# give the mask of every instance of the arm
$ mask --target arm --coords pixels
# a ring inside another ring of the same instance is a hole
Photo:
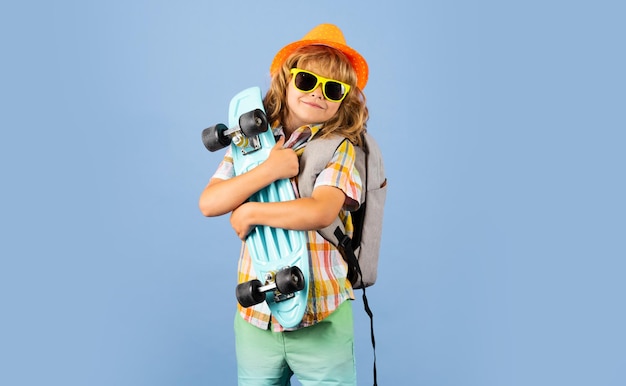
[[[201,194],[199,201],[199,207],[203,215],[210,217],[222,215],[231,211],[238,207],[247,200],[250,196],[278,179],[290,178],[298,174],[299,169],[297,156],[292,149],[283,149],[284,137],[281,137],[271,151],[267,160],[248,172],[227,180],[212,178]]]
[[[256,225],[264,225],[279,228],[298,230],[314,230],[323,228],[331,224],[338,215],[346,199],[344,191],[332,186],[320,186],[314,190],[311,197],[282,202],[268,203],[248,202],[235,209],[231,216],[231,224],[242,241]]]

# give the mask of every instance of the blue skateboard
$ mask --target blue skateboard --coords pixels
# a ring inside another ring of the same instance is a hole
[[[237,300],[244,308],[266,301],[274,317],[285,328],[296,327],[301,321],[307,304],[309,273],[308,252],[306,246],[306,232],[296,231],[258,225],[247,237],[246,242],[257,278],[248,282],[239,284],[236,289]],[[265,161],[276,142],[268,123],[262,102],[261,90],[257,86],[241,91],[231,99],[229,110],[229,126],[218,124],[202,131],[202,139],[206,148],[213,152],[231,145],[235,174],[239,175],[247,172]],[[294,200],[295,195],[289,179],[278,180],[251,196],[248,201],[263,202],[272,202]]]

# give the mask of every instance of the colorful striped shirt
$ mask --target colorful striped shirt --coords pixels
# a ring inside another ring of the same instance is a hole
[[[307,238],[311,276],[307,307],[302,322],[295,329],[306,327],[317,323],[324,319],[340,306],[343,301],[354,298],[353,290],[347,276],[347,265],[336,247],[319,235],[317,231],[307,231]],[[323,186],[332,186],[340,189],[346,194],[346,202],[340,216],[345,225],[347,234],[351,236],[352,222],[349,210],[358,207],[361,194],[361,179],[355,167],[355,148],[349,141],[344,141],[339,147],[325,169],[320,173],[315,182],[314,187]],[[272,328],[277,332],[286,330],[276,321],[271,319],[270,307],[265,302],[251,307],[245,308],[238,304],[238,310],[245,320],[262,329]],[[284,148],[292,148],[299,157],[307,144],[320,129],[320,125],[315,126],[304,126],[294,131],[284,144]],[[257,278],[245,242],[241,249],[238,267],[238,284]],[[227,179],[234,177],[234,170],[230,146],[212,178]],[[291,183],[298,198],[299,196],[295,177]],[[282,128],[274,129],[274,135],[283,135]]]

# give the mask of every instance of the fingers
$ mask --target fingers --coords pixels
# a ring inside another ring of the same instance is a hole
[[[281,135],[276,141],[274,148],[282,148],[284,144],[285,140],[285,136]]]
[[[231,212],[230,221],[233,229],[237,235],[241,240],[245,241],[250,232],[254,229],[254,226],[248,222],[249,216],[246,212],[248,207],[245,203]]]
[[[239,228],[235,226],[233,226],[233,228],[238,237],[239,238],[243,241],[245,241],[250,233],[254,230],[254,227],[250,226],[252,227]]]
[[[245,241],[246,241],[246,240],[248,233],[246,232],[237,232],[237,235],[240,240]]]
[[[276,143],[270,152],[269,157],[265,162],[269,167],[275,177],[275,180],[294,177],[299,171],[299,162],[295,151],[289,148],[284,148],[285,136],[281,136],[277,139]]]

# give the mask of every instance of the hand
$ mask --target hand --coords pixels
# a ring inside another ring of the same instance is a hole
[[[276,180],[294,177],[299,173],[299,161],[295,151],[289,148],[283,148],[285,139],[282,135],[277,141],[275,146],[271,150],[267,160],[263,163],[273,172],[276,173]]]
[[[254,228],[255,224],[250,223],[249,218],[250,220],[250,203],[245,203],[234,209],[231,213],[230,220],[232,228],[234,229],[238,237],[244,242],[248,235]]]

